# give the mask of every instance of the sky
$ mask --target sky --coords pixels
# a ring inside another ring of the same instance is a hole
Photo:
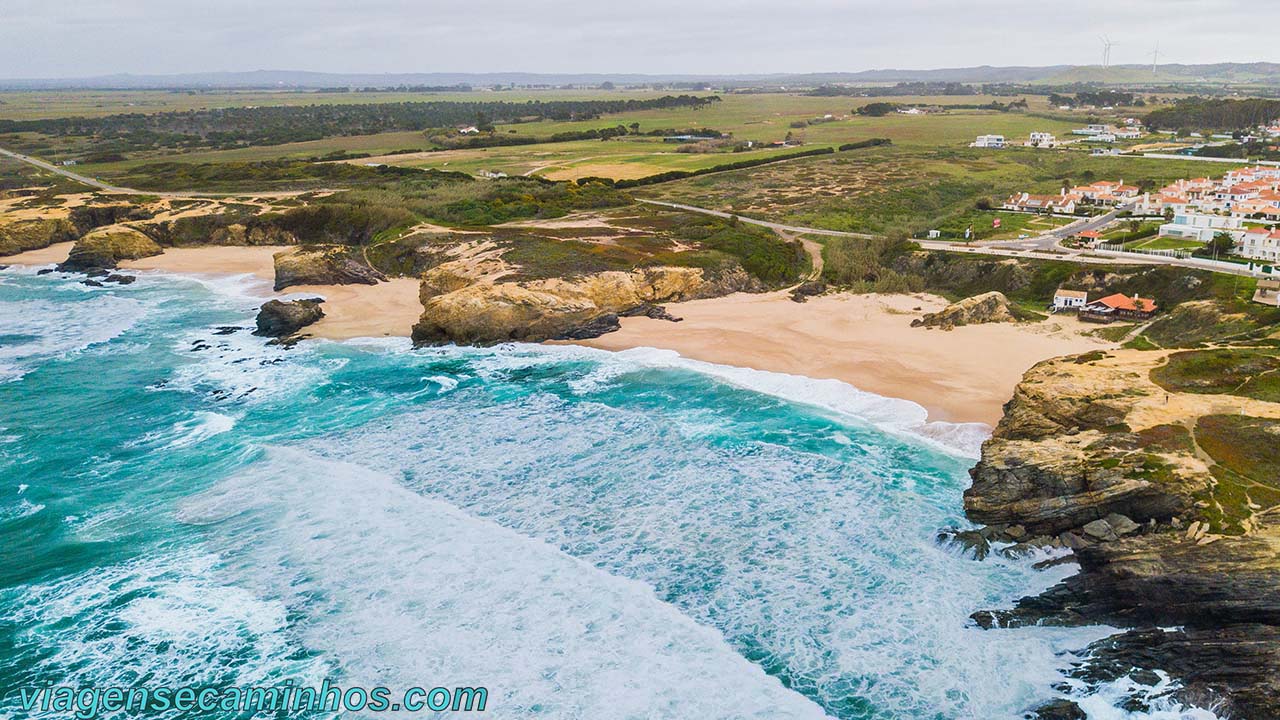
[[[1161,62],[1186,63],[1280,61],[1280,44],[1272,41],[1280,16],[1280,4],[1272,0],[974,0],[965,2],[913,0],[435,0],[204,0],[0,0],[0,78],[82,77],[117,73],[160,74],[270,69],[333,72],[489,72],[719,74],[830,72],[886,68],[918,69],[988,65],[1099,64],[1104,34],[1113,41],[1112,64],[1149,63],[1158,41]]]

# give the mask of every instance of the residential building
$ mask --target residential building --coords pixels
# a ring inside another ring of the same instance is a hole
[[[1025,212],[1055,213],[1072,214],[1076,211],[1077,198],[1063,191],[1060,195],[1034,195],[1027,193],[1021,193],[1011,196],[1002,207],[1002,209]]]
[[[1111,126],[1104,124],[1089,124],[1087,127],[1079,129],[1073,130],[1073,134],[1081,135],[1094,136],[1101,134],[1107,133],[1111,130]]]
[[[1057,146],[1058,142],[1056,138],[1052,133],[1044,132],[1031,132],[1029,141],[1025,144],[1029,147],[1046,148],[1052,148]]]
[[[1159,236],[1190,240],[1208,243],[1220,232],[1227,232],[1237,239],[1243,232],[1242,220],[1238,217],[1183,212],[1175,214],[1172,222],[1161,225],[1159,229]]]
[[[1055,293],[1053,301],[1053,312],[1066,311],[1077,311],[1082,308],[1087,304],[1087,291],[1070,290],[1059,288]]]
[[[985,148],[1002,148],[1006,147],[1006,141],[1004,135],[984,135],[977,137],[976,141],[970,145],[970,147]]]
[[[1154,317],[1158,308],[1154,300],[1143,298],[1137,295],[1131,297],[1121,293],[1117,293],[1086,304],[1079,312],[1079,318],[1083,321],[1091,322],[1108,323],[1118,320],[1144,321]]]
[[[1239,253],[1247,258],[1272,262],[1280,260],[1280,230],[1273,228],[1251,228],[1243,233]]]

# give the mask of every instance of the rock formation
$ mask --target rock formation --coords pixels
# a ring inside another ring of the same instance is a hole
[[[73,241],[77,239],[79,234],[71,223],[64,219],[51,219],[47,220],[28,220],[0,225],[0,256],[6,256],[47,247],[56,243]]]
[[[356,252],[349,248],[320,247],[294,250],[278,253],[274,256],[275,274],[274,288],[278,291],[295,285],[329,285],[360,284],[373,285],[387,279],[383,274],[369,266]]]
[[[915,320],[911,323],[912,327],[936,327],[946,330],[965,325],[1004,322],[1016,322],[1021,314],[1002,293],[993,291],[961,300],[935,313],[926,314],[923,318]]]
[[[1026,542],[1012,537],[1032,535],[1029,544],[1071,547],[1081,572],[1040,595],[1023,599],[1012,609],[975,612],[973,618],[981,627],[994,628],[1033,624],[1108,624],[1136,629],[1096,644],[1072,674],[1091,683],[1163,669],[1183,683],[1178,698],[1192,704],[1224,703],[1242,718],[1280,717],[1280,524],[1267,512],[1277,506],[1276,476],[1242,476],[1259,455],[1233,451],[1258,440],[1237,434],[1220,435],[1224,417],[1262,428],[1258,438],[1271,437],[1280,425],[1280,404],[1227,395],[1176,394],[1152,382],[1152,369],[1168,361],[1160,352],[1115,351],[1046,361],[1027,372],[972,473],[973,485],[964,495],[969,518],[989,526],[975,531],[944,531],[939,538],[965,545],[981,556],[996,542]],[[1263,417],[1217,414],[1227,402]]]
[[[665,267],[623,272],[603,272],[574,280],[552,279],[521,283],[474,281],[453,269],[438,268],[425,274],[420,295],[425,311],[413,331],[414,342],[429,344],[453,343],[483,345],[511,341],[539,342],[547,339],[592,337],[617,328],[617,316],[659,303],[679,301],[720,294],[724,286],[704,280],[702,269]]]
[[[321,307],[322,298],[289,301],[271,300],[262,305],[256,319],[255,335],[278,338],[292,335],[301,329],[320,320],[325,315]]]
[[[132,260],[161,254],[164,250],[146,235],[134,229],[122,226],[112,227],[92,232],[80,238],[72,248],[66,260],[57,267],[62,271],[80,271],[115,268],[120,260]]]

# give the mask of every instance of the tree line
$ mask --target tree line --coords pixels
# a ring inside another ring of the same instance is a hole
[[[78,117],[29,120],[0,120],[0,133],[37,133],[52,136],[92,136],[99,151],[123,152],[139,149],[226,148],[250,145],[271,145],[349,135],[371,134],[396,131],[415,131],[473,123],[482,117],[485,124],[549,120],[564,121],[591,120],[606,114],[656,109],[702,107],[720,100],[715,96],[680,95],[646,99],[504,102],[441,101],[220,108],[147,114],[133,113],[93,117]]]
[[[1206,130],[1225,131],[1244,130],[1273,122],[1280,118],[1280,100],[1255,99],[1210,99],[1195,97],[1178,101],[1172,106],[1164,107],[1147,114],[1143,122],[1153,130]]]

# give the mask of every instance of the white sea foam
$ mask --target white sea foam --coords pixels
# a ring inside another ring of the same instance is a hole
[[[18,380],[41,362],[68,356],[116,338],[137,323],[145,313],[145,304],[135,299],[104,293],[87,300],[68,302],[52,300],[14,300],[0,302],[0,336],[9,336],[9,340],[0,344],[0,382]]]
[[[239,685],[257,685],[289,678],[318,679],[324,676],[323,659],[306,658],[288,632],[284,605],[277,601],[260,599],[244,589],[214,580],[217,557],[209,554],[180,552],[100,568],[6,594],[6,610],[28,640],[36,639],[53,654],[27,660],[59,676],[69,685],[100,686],[133,685],[139,677],[149,677],[152,686],[221,681]]]
[[[570,388],[587,395],[620,378],[645,368],[676,369],[697,372],[737,387],[861,420],[887,432],[923,441],[947,452],[975,458],[980,454],[981,445],[990,435],[991,427],[981,423],[954,423],[929,421],[927,409],[914,402],[865,392],[839,380],[807,378],[803,376],[709,363],[686,358],[671,350],[639,348],[613,352],[575,346],[548,346],[514,345],[473,352],[472,363],[483,369],[499,371],[518,365],[551,364],[577,360],[592,362],[597,366],[584,376],[570,381]]]
[[[401,488],[389,476],[293,450],[273,449],[265,459],[185,506],[180,519],[207,526],[211,544],[237,556],[231,577],[261,597],[279,597],[301,618],[296,629],[305,644],[337,662],[345,682],[390,685],[486,685],[490,691],[489,714],[504,718],[621,718],[640,717],[749,718],[824,717],[820,709],[740,657],[714,632],[699,626],[656,598],[648,586],[609,575],[550,547]]]
[[[237,420],[233,417],[215,412],[202,411],[194,413],[194,417],[176,422],[173,426],[164,430],[147,433],[133,442],[127,443],[127,447],[146,447],[163,450],[170,450],[183,448],[200,443],[210,438],[227,432],[234,428]]]
[[[894,717],[914,717],[931,707],[943,717],[999,717],[1027,705],[1055,679],[1067,662],[1061,653],[1080,648],[1109,632],[1101,628],[1073,630],[1034,628],[996,635],[968,627],[967,614],[981,607],[1002,605],[1060,578],[1066,569],[1036,575],[1025,562],[994,560],[979,565],[932,543],[940,503],[958,502],[958,490],[938,494],[939,469],[901,467],[904,457],[881,456],[866,446],[849,447],[848,463],[768,445],[717,450],[697,438],[667,430],[675,410],[659,419],[588,403],[568,404],[544,395],[508,407],[440,407],[312,445],[318,450],[375,463],[385,473],[406,475],[412,484],[527,535],[540,538],[613,573],[647,582],[693,619],[721,631],[726,638],[834,704],[860,695]],[[442,445],[435,439],[465,418],[469,432]],[[1007,668],[997,680],[990,667]]]

